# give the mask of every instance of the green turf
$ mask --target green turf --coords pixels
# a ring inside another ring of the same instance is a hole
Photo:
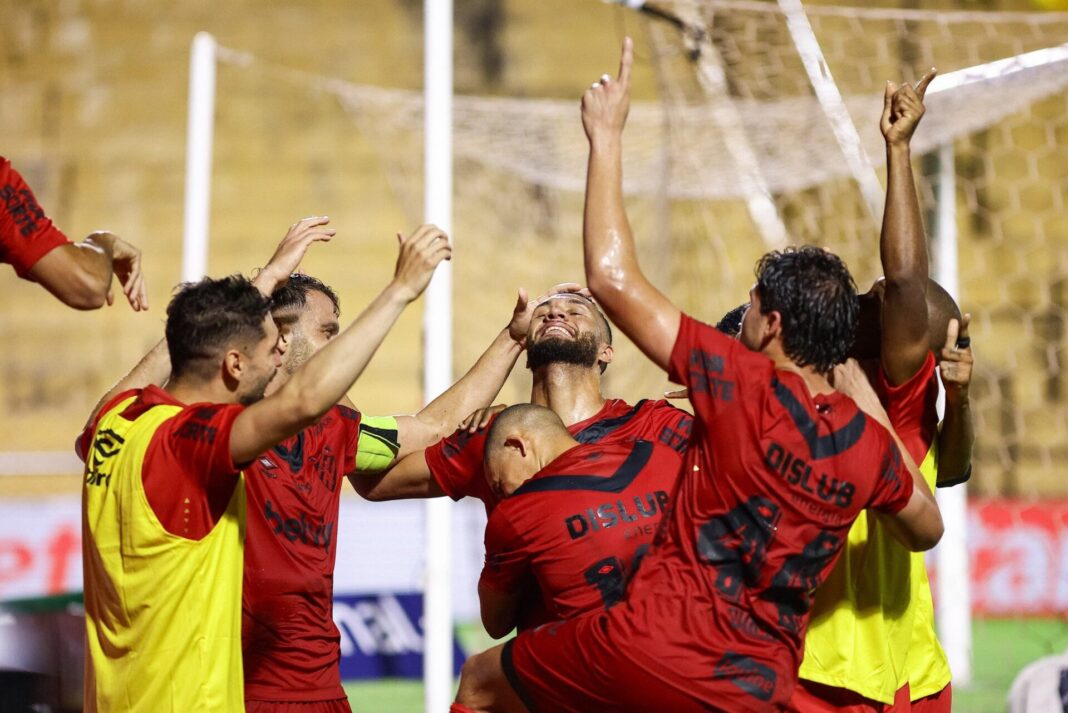
[[[1040,657],[1068,650],[1068,619],[996,619],[976,620],[973,625],[974,681],[968,689],[954,685],[953,713],[1003,713],[1007,710],[1006,696],[1014,676],[1028,663]],[[376,713],[383,710],[392,713],[421,713],[423,689],[420,681],[384,680],[370,683],[347,683],[345,687],[355,713]],[[458,631],[461,643],[467,651],[481,650],[491,643],[478,625],[461,626]]]

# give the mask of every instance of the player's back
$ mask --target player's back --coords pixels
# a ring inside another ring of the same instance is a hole
[[[552,619],[567,619],[587,611],[616,604],[622,598],[627,582],[654,538],[678,477],[678,455],[663,444],[640,440],[623,443],[586,444],[573,447],[519,487],[494,510],[487,528],[487,579],[494,578],[494,557],[514,560],[522,557],[522,565],[537,581],[545,607]]]
[[[913,483],[887,431],[864,415],[849,398],[836,392],[812,396],[800,374],[774,368],[772,362],[696,321],[684,317],[672,361],[672,376],[689,387],[696,414],[693,434],[669,521],[631,586],[624,613],[613,617],[612,637],[639,643],[630,647],[648,668],[671,680],[684,676],[697,681],[695,694],[713,701],[723,687],[764,701],[783,700],[793,687],[812,590],[822,581],[840,551],[850,525],[864,507],[876,507],[895,512],[907,502]]]

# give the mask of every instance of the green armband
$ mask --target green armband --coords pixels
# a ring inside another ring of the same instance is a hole
[[[396,418],[391,416],[379,417],[365,417],[360,420],[358,446],[355,462],[356,470],[360,472],[379,472],[384,470],[392,464],[399,450],[398,431]]]

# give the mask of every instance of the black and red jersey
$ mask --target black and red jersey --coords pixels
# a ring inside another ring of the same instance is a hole
[[[268,701],[314,701],[345,697],[339,676],[340,636],[332,617],[333,587],[340,491],[347,474],[354,470],[359,437],[360,413],[340,405],[334,407],[316,423],[260,456],[246,469],[247,515],[242,633],[246,699]]]
[[[611,443],[645,440],[664,444],[677,453],[676,470],[686,449],[693,420],[690,414],[673,406],[664,400],[642,400],[633,406],[620,399],[609,399],[598,412],[589,418],[569,426],[568,430],[579,443]],[[444,492],[455,501],[468,496],[478,498],[485,503],[487,512],[491,512],[499,501],[489,488],[483,468],[483,457],[488,427],[472,433],[462,429],[425,450],[425,457],[432,475]]]
[[[486,559],[479,585],[508,593],[520,593],[532,577],[541,593],[543,606],[550,620],[567,619],[592,609],[614,605],[623,597],[625,586],[652,541],[678,478],[678,455],[664,444],[638,441],[578,445],[559,456],[499,503],[490,516],[485,533]]]

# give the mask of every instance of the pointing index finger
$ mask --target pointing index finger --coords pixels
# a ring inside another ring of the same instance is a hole
[[[916,84],[915,90],[921,101],[924,97],[928,87],[933,79],[937,76],[938,70],[932,67]]]
[[[625,85],[629,84],[630,72],[633,61],[633,40],[629,37],[624,37],[619,69],[618,80],[620,83]]]

